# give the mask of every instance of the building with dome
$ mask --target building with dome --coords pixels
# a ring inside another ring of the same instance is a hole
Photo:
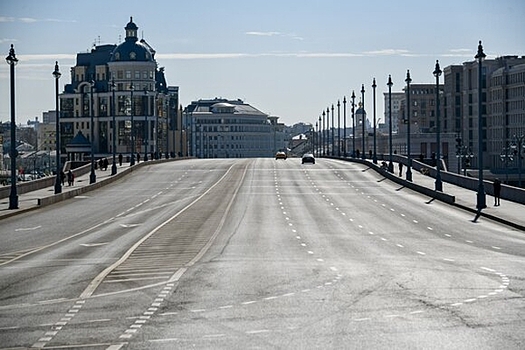
[[[112,44],[96,45],[88,53],[78,53],[75,66],[71,68],[71,82],[65,85],[64,90],[60,95],[60,121],[62,153],[65,154],[65,147],[80,131],[93,145],[93,151],[96,158],[108,157],[113,151],[124,156],[140,153],[142,158],[146,155],[155,157],[165,155],[187,155],[186,144],[179,106],[179,92],[177,86],[168,86],[166,80],[163,67],[159,67],[155,57],[156,51],[143,39],[137,37],[138,27],[131,17],[125,28],[126,37],[124,41],[118,45]],[[68,160],[88,160],[87,154],[69,153]]]

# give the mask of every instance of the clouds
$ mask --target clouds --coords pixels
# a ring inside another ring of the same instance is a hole
[[[12,23],[16,22],[21,23],[28,23],[26,24],[41,22],[47,22],[66,23],[74,23],[77,21],[73,20],[69,20],[57,19],[49,18],[43,19],[27,17],[12,17],[0,16],[0,23]]]
[[[303,41],[304,39],[303,37],[299,36],[294,33],[283,33],[276,31],[270,31],[266,32],[258,31],[247,31],[249,32],[245,32],[245,34],[250,36],[269,37],[281,37],[288,38],[294,40]]]

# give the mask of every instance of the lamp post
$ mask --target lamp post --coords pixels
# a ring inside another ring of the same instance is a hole
[[[319,116],[318,119],[318,156],[320,157],[322,153],[322,131],[321,116]]]
[[[58,194],[62,192],[62,188],[61,183],[62,182],[61,175],[60,146],[60,124],[59,120],[60,116],[59,105],[59,81],[61,74],[59,70],[58,61],[56,61],[54,70],[52,73],[55,79],[55,101],[56,119],[55,123],[56,133],[56,174],[54,188],[54,193]]]
[[[407,71],[407,75],[405,81],[407,85],[406,89],[407,117],[407,163],[406,180],[408,181],[412,181],[412,163],[410,141],[410,84],[412,80],[410,76],[410,73],[408,69]]]
[[[343,99],[343,142],[343,155],[346,159],[347,155],[346,130],[347,117],[346,119],[346,102],[347,104],[346,96],[344,96]]]
[[[338,157],[342,156],[341,155],[341,145],[340,128],[340,102],[338,99],[337,106],[338,126],[338,132],[337,130],[338,140],[337,145],[338,145],[337,149]]]
[[[435,69],[433,73],[436,79],[436,128],[437,126],[436,139],[437,147],[436,154],[437,162],[436,166],[436,170],[435,191],[443,191],[440,167],[441,167],[441,155],[440,150],[441,146],[440,137],[441,130],[440,125],[440,108],[439,85],[439,78],[442,73],[438,59],[436,62]]]
[[[155,123],[155,160],[159,159],[159,122],[158,117],[159,119],[158,104],[158,92],[156,92],[155,95],[154,103]]]
[[[335,116],[334,109],[334,105],[333,103],[331,107],[332,117],[332,122],[331,126],[332,126],[331,138],[332,146],[331,155],[334,156],[335,156],[335,124],[334,120]]]
[[[144,161],[148,161],[148,155],[147,157],[148,151],[148,141],[149,137],[148,118],[148,105],[149,105],[147,88],[145,86],[144,88],[144,112],[145,116],[144,131]]]
[[[502,150],[500,154],[500,159],[503,163],[504,161],[505,171],[505,175],[506,175],[505,179],[505,183],[508,184],[508,177],[509,175],[508,164],[514,160],[513,153],[512,151],[511,153],[511,146],[508,145],[508,140],[505,147]]]
[[[134,131],[135,127],[134,126],[134,110],[133,95],[134,87],[133,82],[131,82],[130,87],[130,95],[131,101],[130,99],[131,117],[131,151],[130,166],[133,166],[135,163],[135,148]]]
[[[115,175],[117,173],[116,158],[116,131],[117,125],[116,127],[115,106],[115,90],[116,86],[113,78],[111,82],[112,98],[111,110],[112,116],[112,121],[113,125],[112,132],[112,155],[113,159],[112,164],[112,168],[111,175]]]
[[[352,157],[355,157],[356,146],[355,141],[355,131],[356,127],[355,118],[355,93],[356,92],[352,91],[351,99],[352,99],[351,107],[353,108],[351,109],[352,115],[352,147],[353,145],[352,152]]]
[[[362,157],[361,157],[363,160],[366,159],[365,144],[365,117],[366,119],[365,110],[365,105],[364,92],[365,94],[364,84],[362,84],[361,94],[362,98],[362,124]]]
[[[326,141],[327,145],[327,149],[326,153],[329,157],[332,154],[333,150],[334,149],[330,150],[331,139],[330,126],[330,110],[328,106],[326,110],[327,114],[327,120],[326,118],[327,124],[327,137]],[[333,123],[332,126],[333,128]]]
[[[170,124],[169,113],[169,109],[168,100],[169,99],[165,98],[164,105],[165,110],[166,130],[166,141],[165,148],[166,146],[165,155],[165,159],[168,159],[169,157],[169,128]],[[175,144],[175,139],[173,142],[174,146]],[[172,125],[173,129],[174,128],[176,127]],[[175,153],[175,149],[174,147],[174,151]]]
[[[18,204],[16,166],[17,151],[16,148],[16,132],[15,109],[15,67],[18,62],[13,45],[12,43],[9,54],[6,58],[6,62],[10,65],[10,100],[11,110],[10,133],[10,149],[11,171],[11,181],[9,201],[9,209],[18,209]]]
[[[388,85],[389,108],[389,158],[388,171],[392,173],[393,173],[394,169],[393,162],[393,154],[392,133],[392,107],[391,90],[393,83],[390,74],[388,80],[387,86]]]
[[[326,115],[324,109],[322,113],[323,119],[322,137],[322,146],[323,144],[322,151],[322,156],[325,156],[326,154],[325,144],[326,140],[325,131],[326,133],[326,124],[325,117]]]
[[[95,166],[94,153],[94,107],[93,92],[95,84],[95,83],[92,79],[90,82],[90,129],[91,155],[91,159],[90,180],[90,184],[92,184],[96,182]]]
[[[312,139],[313,145],[312,143],[313,152],[317,157],[318,155],[318,140],[317,140],[319,128],[318,130],[318,122],[316,121],[315,125],[315,129],[312,135]],[[314,139],[315,137],[315,141]]]
[[[482,62],[486,55],[484,54],[481,40],[480,39],[477,53],[475,57],[478,61],[478,181],[477,204],[477,208],[479,212],[486,207],[486,199],[483,180],[483,134],[482,125],[483,127],[482,118]]]
[[[373,90],[373,118],[374,122],[373,131],[373,163],[377,165],[377,153],[376,132],[376,87],[377,87],[375,78],[373,78],[373,82],[372,86]]]
[[[521,170],[522,166],[522,158],[523,154],[525,151],[525,135],[521,135],[521,136],[514,135],[513,140],[513,142],[510,147],[512,151],[517,158],[518,160],[518,187],[521,188],[522,184],[522,180],[521,176],[522,174]]]

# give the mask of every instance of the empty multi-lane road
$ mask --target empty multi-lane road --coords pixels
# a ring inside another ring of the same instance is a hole
[[[189,160],[145,166],[111,185],[64,202],[3,220],[0,225],[0,348],[99,349],[431,349],[523,349],[525,345],[525,233],[493,222],[472,223],[472,213],[467,213],[396,185],[360,164],[319,158],[314,166],[293,158],[286,160],[260,159],[223,159]]]

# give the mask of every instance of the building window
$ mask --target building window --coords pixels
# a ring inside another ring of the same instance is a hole
[[[136,53],[132,51],[131,53],[130,51],[130,56],[129,54],[131,60],[135,60],[136,58]]]
[[[135,71],[135,78],[133,79],[140,80],[141,76],[141,75],[140,71]]]
[[[130,70],[126,70],[125,73],[125,78],[127,79],[131,79],[132,77],[131,72]]]
[[[124,78],[124,74],[122,70],[118,70],[117,73],[117,79],[122,79]]]

